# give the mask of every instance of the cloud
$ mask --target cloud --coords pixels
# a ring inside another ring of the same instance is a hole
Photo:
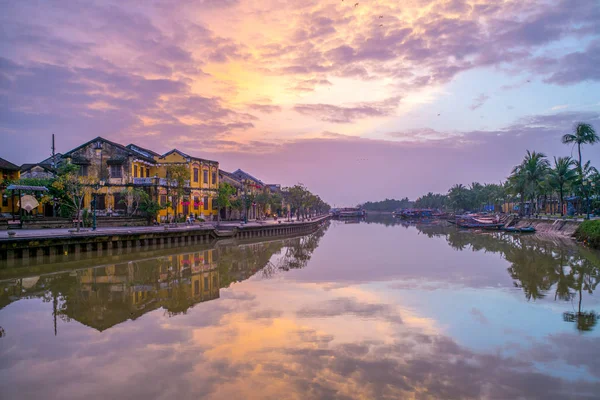
[[[482,92],[479,96],[474,99],[472,104],[470,107],[470,109],[474,111],[484,105],[490,97],[483,93]]]
[[[300,114],[314,116],[325,122],[340,123],[350,123],[356,120],[365,118],[387,116],[392,114],[400,101],[400,97],[394,97],[383,101],[358,104],[354,106],[337,106],[329,104],[296,104],[293,109]]]
[[[253,110],[263,113],[272,114],[270,113],[280,112],[282,109],[282,107],[277,105],[267,104],[251,104],[247,105],[247,107]]]

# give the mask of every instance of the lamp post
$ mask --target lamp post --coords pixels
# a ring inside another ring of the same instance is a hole
[[[244,180],[243,179],[242,183],[244,207],[244,222],[246,225],[248,221],[247,214],[248,213],[247,206],[247,202],[246,181]]]
[[[96,231],[97,225],[97,216],[96,212],[97,208],[97,192],[101,186],[97,183],[96,182],[93,186],[94,191],[93,195],[92,206],[93,212],[93,216],[92,231]]]

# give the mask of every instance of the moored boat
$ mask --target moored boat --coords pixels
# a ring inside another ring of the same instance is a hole
[[[505,231],[511,233],[535,233],[536,229],[532,226],[529,226],[525,227],[506,227],[502,229]]]

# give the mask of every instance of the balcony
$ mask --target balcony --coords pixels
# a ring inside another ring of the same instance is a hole
[[[138,178],[133,177],[133,184],[136,185],[146,186],[150,186],[154,184],[154,178],[150,177]]]
[[[157,185],[163,187],[176,187],[177,185],[176,180],[168,180],[164,178],[145,177],[143,178],[132,178],[132,182],[134,185],[145,186],[150,186]],[[188,180],[184,182],[184,187],[189,188],[190,186],[190,181]]]

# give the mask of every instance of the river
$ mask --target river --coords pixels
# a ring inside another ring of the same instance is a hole
[[[600,277],[600,254],[570,243],[521,235],[468,232],[434,224],[402,224],[385,216],[356,223],[333,221],[312,235],[265,242],[221,242],[213,246],[171,249],[155,254],[135,254],[25,268],[0,267],[0,397],[26,399],[317,399],[382,398],[587,399],[600,397],[600,298],[596,292]]]

